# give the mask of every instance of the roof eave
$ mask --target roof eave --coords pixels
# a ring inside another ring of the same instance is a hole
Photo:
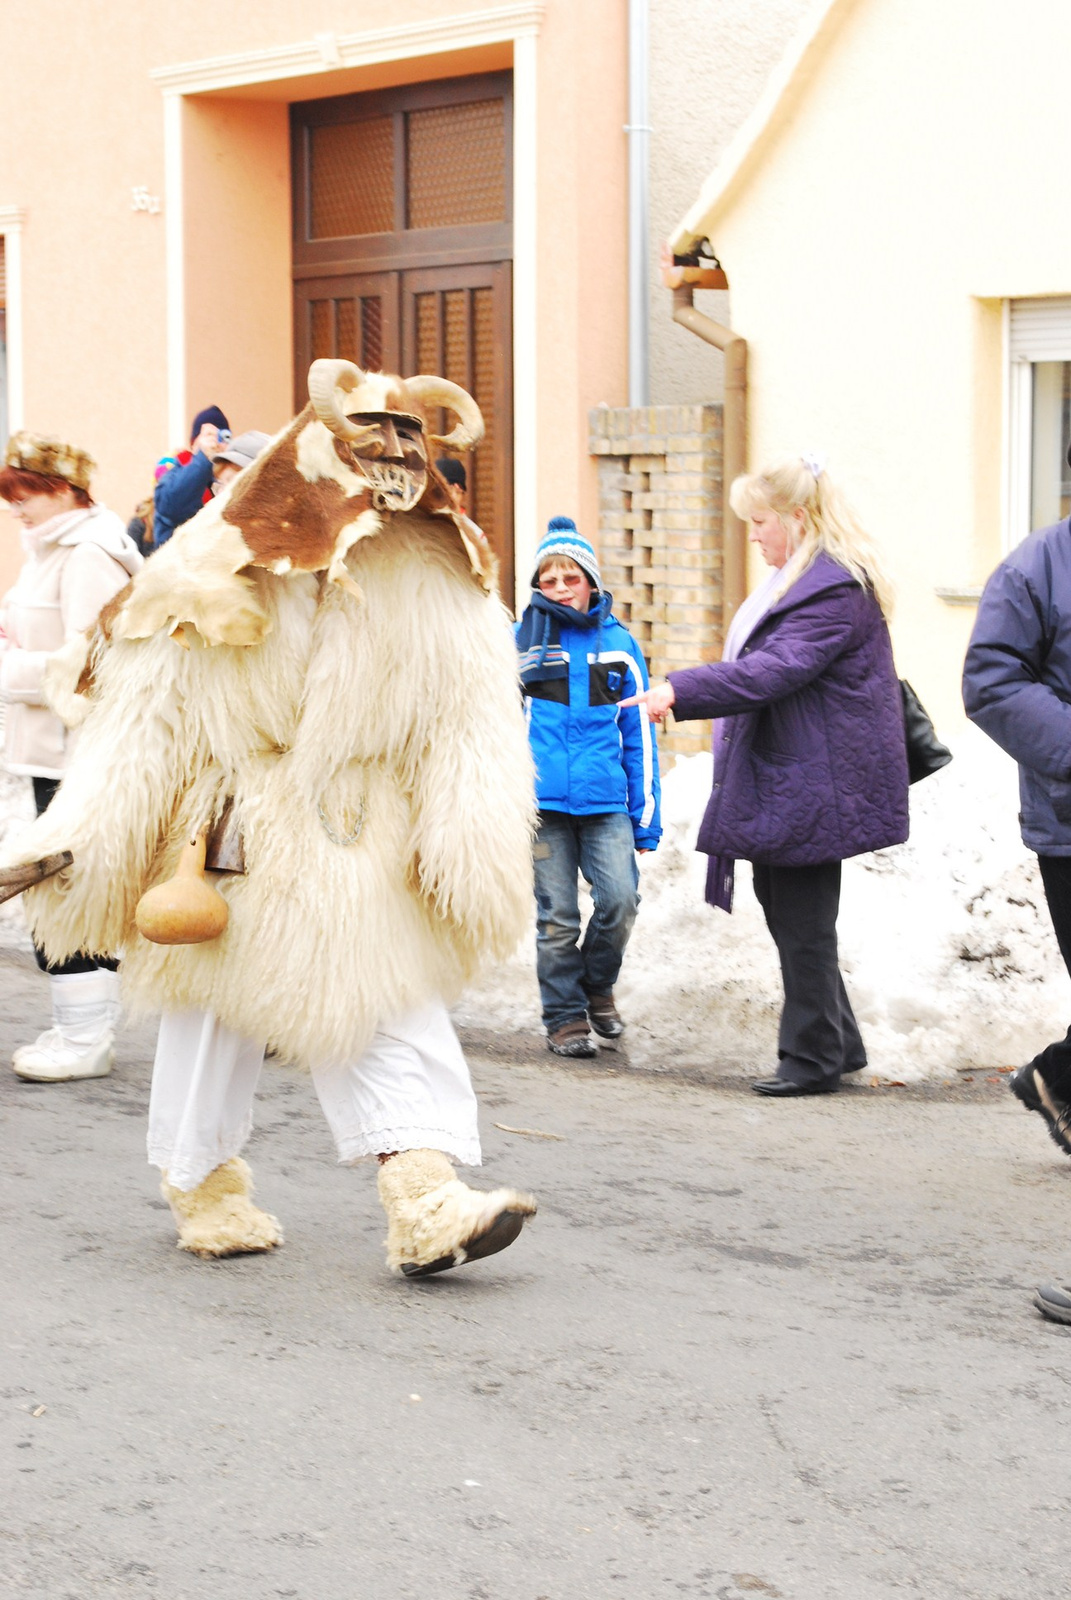
[[[793,113],[845,19],[859,0],[817,0],[779,63],[770,76],[761,97],[724,152],[715,169],[702,188],[697,199],[670,236],[671,249],[681,253],[696,239],[708,236]]]

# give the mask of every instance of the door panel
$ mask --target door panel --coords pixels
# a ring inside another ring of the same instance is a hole
[[[512,219],[512,78],[507,71],[403,86],[299,103],[291,107],[292,151],[295,402],[303,407],[308,366],[319,357],[342,357],[367,369],[443,375],[473,394],[485,418],[486,434],[478,449],[466,456],[469,512],[489,537],[501,564],[503,594],[513,601],[511,289]],[[445,415],[432,422],[445,432]]]
[[[485,435],[477,449],[463,457],[469,482],[467,501],[469,513],[488,537],[501,563],[501,589],[506,598],[513,595],[511,284],[510,263],[495,263],[476,266],[446,267],[406,272],[401,275],[402,372],[406,376],[418,371],[441,375],[465,388],[476,400],[484,417]],[[444,431],[450,426],[444,413],[436,425]]]
[[[299,410],[307,401],[306,385],[308,369],[314,359],[336,357],[350,360],[366,370],[400,371],[401,352],[399,317],[400,274],[396,273],[370,273],[297,280],[294,285],[295,364],[295,404]]]

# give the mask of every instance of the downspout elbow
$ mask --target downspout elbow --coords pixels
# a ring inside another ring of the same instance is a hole
[[[731,621],[746,594],[746,529],[729,504],[729,493],[734,479],[746,471],[747,443],[747,340],[695,308],[693,283],[686,281],[672,281],[682,270],[676,268],[663,276],[670,279],[673,301],[673,320],[722,352],[724,357],[723,462],[723,588],[722,622],[723,640]]]

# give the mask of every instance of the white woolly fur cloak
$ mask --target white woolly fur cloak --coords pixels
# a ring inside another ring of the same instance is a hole
[[[80,950],[121,953],[124,997],[134,1010],[201,1008],[302,1066],[354,1059],[380,1023],[437,995],[451,1001],[481,965],[510,954],[531,916],[532,773],[508,614],[475,576],[454,523],[419,511],[367,522],[369,533],[348,551],[341,583],[315,573],[258,571],[241,579],[262,617],[260,643],[208,646],[190,629],[185,649],[164,625],[147,637],[97,641],[91,697],[73,762],[53,803],[20,844],[20,861],[70,849],[73,866],[25,895],[33,936],[57,962]],[[243,831],[246,872],[214,879],[229,906],[229,926],[215,941],[191,946],[155,946],[135,931],[134,911],[142,891],[172,874],[182,844],[217,817],[230,795]],[[137,577],[117,619],[161,587],[161,563],[179,580],[219,518],[218,500],[178,533]],[[364,812],[357,842],[341,843]]]

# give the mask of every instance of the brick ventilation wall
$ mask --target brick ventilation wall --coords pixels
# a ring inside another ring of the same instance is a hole
[[[722,409],[719,404],[635,409],[599,407],[589,413],[591,453],[599,460],[599,558],[604,582],[614,595],[614,611],[638,640],[653,680],[669,671],[720,658],[722,583]],[[690,754],[710,748],[710,723],[691,722],[677,725],[671,722],[658,740],[664,754]]]

